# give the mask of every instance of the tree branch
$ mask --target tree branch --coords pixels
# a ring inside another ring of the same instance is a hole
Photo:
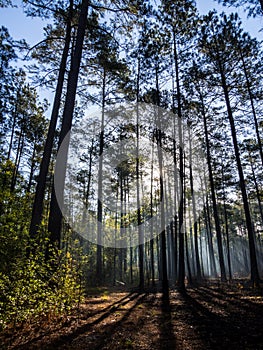
[[[26,60],[30,52],[31,51],[37,47],[38,46],[45,42],[49,41],[49,40],[53,41],[54,40],[63,40],[66,38],[60,37],[50,37],[45,39],[44,39],[36,44],[30,48],[29,48],[27,53],[24,58],[24,60]]]

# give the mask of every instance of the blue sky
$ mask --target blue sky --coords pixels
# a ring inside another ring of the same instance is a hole
[[[43,38],[43,26],[48,23],[38,18],[32,18],[28,17],[23,13],[23,9],[21,7],[21,1],[13,1],[20,7],[14,8],[8,8],[0,9],[0,25],[3,25],[7,27],[11,36],[17,40],[21,39],[25,39],[31,45],[33,45],[39,41]]]
[[[28,43],[31,46],[35,45],[44,38],[43,31],[43,27],[50,21],[46,20],[44,21],[38,18],[34,18],[26,17],[22,9],[20,0],[14,0],[13,3],[17,4],[18,8],[8,8],[0,9],[0,25],[3,25],[7,27],[11,36],[16,40],[25,39]],[[263,26],[263,18],[252,18],[248,19],[245,13],[240,9],[230,8],[230,9],[217,4],[217,2],[213,0],[196,0],[198,9],[201,14],[206,14],[210,10],[216,8],[219,12],[224,11],[228,13],[231,12],[237,12],[242,19],[244,29],[250,33],[253,37],[256,36],[259,40],[263,40],[263,32],[259,33],[259,31]],[[52,103],[53,96],[52,92],[41,89],[39,92],[41,98],[46,98]]]
[[[32,18],[26,17],[21,8],[21,1],[15,0],[14,3],[18,4],[18,8],[14,8],[0,9],[0,25],[3,25],[7,27],[11,35],[15,39],[25,39],[30,45],[34,45],[39,41],[43,39],[43,27],[48,22],[42,20],[38,18]],[[263,40],[263,32],[259,33],[259,29],[263,27],[263,19],[257,18],[253,18],[247,19],[242,9],[228,8],[218,5],[216,1],[212,0],[196,0],[198,9],[201,14],[205,14],[210,10],[214,8],[218,9],[219,11],[223,10],[226,12],[238,12],[239,16],[242,17],[243,23],[245,30],[249,32],[253,36],[257,36],[261,40]]]
[[[236,12],[237,12],[240,18],[242,19],[243,25],[244,30],[250,33],[252,37],[257,37],[259,41],[260,40],[263,40],[263,32],[259,32],[262,27],[263,29],[263,18],[247,18],[247,14],[245,13],[244,12],[242,7],[238,8],[232,7],[228,8],[218,4],[217,1],[211,0],[196,0],[197,6],[198,9],[201,14],[206,14],[208,11],[213,9],[214,7],[219,13],[223,11],[227,13]]]

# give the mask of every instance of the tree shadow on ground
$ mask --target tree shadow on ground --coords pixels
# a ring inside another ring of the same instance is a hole
[[[198,290],[185,292],[180,294],[187,312],[191,316],[191,321],[202,340],[206,342],[204,349],[210,349],[217,350],[226,349],[263,350],[263,337],[262,328],[263,314],[262,303],[259,309],[254,309],[250,307],[244,307],[243,303],[236,302],[235,307],[229,307],[228,300],[225,305],[219,302],[208,293]],[[221,295],[221,300],[224,300],[224,295]],[[257,320],[262,322],[254,322]]]
[[[176,338],[173,327],[172,318],[172,312],[169,295],[168,296],[164,295],[162,296],[161,309],[161,314],[159,318],[160,337],[159,344],[159,350],[163,349],[176,350],[177,348]]]
[[[87,299],[78,322],[74,322],[64,327],[53,328],[53,332],[47,328],[41,336],[36,336],[11,349],[37,349],[50,350],[54,349],[67,350],[71,349],[78,350],[160,350],[164,349],[173,350],[217,350],[221,349],[256,350],[263,350],[263,335],[262,331],[263,311],[262,297],[250,291],[241,292],[235,289],[223,289],[216,287],[200,286],[196,288],[189,288],[184,292],[172,291],[164,298],[159,291],[133,292],[119,295],[115,293],[107,295],[107,304],[102,298],[100,303]]]
[[[93,312],[88,311],[88,312],[85,316],[85,312],[81,317],[82,318],[86,317],[87,321],[91,316],[98,315],[102,314],[95,320],[90,322],[83,325],[78,326],[73,329],[75,330],[65,334],[59,336],[60,330],[64,329],[63,328],[63,324],[57,331],[58,335],[52,340],[52,344],[43,344],[40,346],[41,350],[44,349],[48,350],[49,349],[58,349],[61,345],[65,345],[72,342],[75,338],[88,331],[94,326],[98,324],[108,317],[113,313],[119,308],[132,301],[139,298],[143,297],[137,293],[131,292],[108,306],[100,310]],[[42,335],[36,337],[25,343],[13,348],[16,349],[23,350],[30,349],[34,349],[38,348],[35,344],[43,338],[52,334],[52,330],[40,334]]]
[[[106,347],[110,349],[112,347],[108,347],[108,346],[112,340],[113,336],[118,334],[119,336],[119,349],[131,348],[131,346],[132,342],[130,338],[126,339],[126,338],[123,339],[121,330],[122,330],[124,324],[128,321],[129,317],[135,310],[139,305],[141,305],[146,297],[145,293],[141,294],[140,296],[138,293],[134,299],[136,301],[133,306],[128,309],[128,310],[123,312],[124,314],[120,319],[112,324],[108,324],[104,325],[103,329],[100,333],[98,339],[93,343],[92,348],[94,350],[100,350]],[[119,307],[118,308],[114,311],[118,311]]]

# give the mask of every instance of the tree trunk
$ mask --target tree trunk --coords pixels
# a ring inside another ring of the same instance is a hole
[[[59,148],[68,132],[70,131],[72,123],[77,86],[84,39],[87,22],[87,17],[89,4],[89,0],[82,0],[81,11],[79,18],[77,35],[75,48],[68,80],[68,84],[61,128],[58,147]],[[48,228],[51,235],[50,238],[52,242],[60,243],[60,237],[62,222],[62,214],[57,201],[56,194],[57,193],[63,201],[63,196],[65,180],[67,159],[67,151],[56,163],[56,169],[59,170],[59,182],[55,192],[54,184],[52,190]],[[68,145],[64,145],[68,150],[69,143],[68,139]]]
[[[35,163],[36,163],[35,159],[36,149],[36,145],[35,142],[33,148],[32,159],[30,169],[29,181],[28,182],[27,191],[29,194],[32,186],[33,177],[35,168]]]
[[[42,219],[44,203],[45,191],[47,176],[51,157],[55,134],[59,111],[63,87],[64,80],[66,69],[71,37],[71,23],[73,7],[73,0],[70,0],[69,12],[66,30],[65,43],[63,51],[60,65],[58,78],[56,90],[52,112],[46,141],[40,167],[37,183],[32,212],[30,227],[29,231],[30,237],[36,237],[37,231]]]
[[[14,168],[12,176],[11,185],[11,189],[10,187],[11,192],[13,192],[15,188],[16,184],[19,167],[23,150],[24,146],[24,137],[22,129],[20,129],[19,135],[18,144],[17,148],[15,161]]]
[[[263,155],[262,144],[260,134],[259,127],[257,119],[256,112],[254,104],[253,95],[251,89],[251,85],[249,79],[247,70],[242,50],[239,45],[240,58],[241,57],[244,73],[245,75],[247,88],[251,105],[252,112],[254,120],[255,128],[259,150],[260,155],[261,159],[261,163],[263,166]],[[263,0],[261,0],[261,5],[263,2]]]
[[[204,179],[205,192],[202,192],[206,194],[203,198],[204,207],[205,217],[207,232],[207,237],[209,248],[209,255],[210,259],[211,269],[212,274],[214,277],[217,276],[214,248],[213,243],[212,228],[210,211],[209,200],[208,195],[205,193],[208,193],[207,186],[206,176],[205,174]]]
[[[17,108],[19,95],[20,95],[18,91],[16,95],[15,109],[13,113],[12,114],[13,119],[11,133],[11,137],[10,137],[8,153],[7,158],[9,160],[11,156],[11,154],[13,143],[14,136],[16,123],[17,117]]]
[[[102,92],[102,108],[101,125],[99,145],[99,158],[98,181],[98,189],[97,212],[97,263],[96,268],[97,276],[97,283],[101,285],[102,279],[102,219],[103,221],[102,214],[103,193],[102,189],[103,181],[102,177],[103,165],[104,138],[105,111],[106,77],[106,71],[104,67],[103,71]],[[121,197],[122,195],[122,189],[121,191]]]
[[[155,276],[154,257],[154,248],[153,229],[153,164],[154,146],[154,142],[152,142],[152,148],[151,167],[151,178],[150,197],[150,215],[151,219],[150,228],[151,232],[150,249],[151,270],[151,276],[152,284],[154,287],[155,283]]]
[[[177,205],[177,201],[180,197],[178,194],[178,183],[177,166],[176,145],[175,136],[176,138],[175,131],[176,128],[174,124],[174,134],[173,147],[174,167],[174,213],[175,213],[173,222],[174,228],[174,240],[173,238],[174,245],[173,249],[174,253],[174,281],[176,282],[178,278],[178,224]]]
[[[157,113],[157,127],[156,134],[157,148],[158,158],[159,172],[160,174],[159,179],[160,183],[161,219],[161,230],[162,228],[161,237],[161,250],[162,272],[162,288],[163,296],[164,300],[168,300],[169,296],[169,290],[167,270],[167,262],[166,239],[166,234],[165,211],[165,204],[164,181],[163,161],[162,146],[162,133],[160,113],[159,106],[160,108],[160,98],[159,83],[158,70],[158,66],[155,67],[156,89],[157,95],[157,99],[156,103],[158,108]]]
[[[192,207],[193,211],[194,227],[194,238],[195,248],[194,246],[195,252],[196,267],[197,275],[197,280],[201,281],[201,270],[199,253],[198,240],[198,229],[197,222],[196,205],[194,189],[193,184],[193,180],[192,161],[192,145],[190,131],[190,127],[189,130],[189,147],[190,155],[189,159],[190,165],[189,163],[190,173],[190,183],[191,191]]]
[[[140,176],[139,172],[140,168],[139,157],[139,139],[140,135],[139,128],[139,98],[140,76],[140,58],[138,58],[138,64],[136,94],[136,104],[137,102],[136,109],[136,187],[137,209],[137,220],[138,230],[139,252],[139,288],[142,289],[144,288],[144,234],[142,228],[141,207],[140,209],[141,204],[140,193]]]
[[[212,236],[211,221],[210,216],[209,207],[207,203],[208,199],[206,199],[206,204],[204,201],[204,216],[205,220],[206,230],[207,237],[208,247],[210,262],[211,273],[214,278],[217,275],[216,268],[214,251],[213,244]]]
[[[205,134],[206,144],[207,156],[207,160],[209,175],[209,179],[211,190],[212,202],[213,206],[214,218],[216,230],[217,242],[218,246],[219,262],[221,274],[221,279],[222,281],[226,281],[226,275],[224,259],[223,253],[222,236],[219,218],[217,207],[216,199],[214,182],[212,170],[211,157],[209,140],[208,133],[207,120],[205,112],[203,99],[201,95],[200,96],[200,97],[202,105],[202,112],[204,124]]]
[[[250,254],[251,272],[251,278],[252,284],[258,286],[260,281],[257,260],[255,244],[253,226],[250,211],[246,189],[246,186],[242,167],[239,150],[234,119],[231,106],[230,101],[226,78],[219,57],[218,62],[220,71],[221,81],[227,108],[228,117],[231,129],[232,139],[234,147],[235,154],[238,171],[239,176],[239,180],[243,201],[244,210],[246,219],[246,225],[248,234]]]
[[[250,157],[250,163],[251,169],[253,180],[255,186],[257,199],[260,213],[261,219],[262,225],[263,223],[263,212],[260,196],[260,191],[257,180],[255,174],[255,172],[252,159]]]
[[[192,275],[192,271],[190,261],[189,245],[188,243],[187,232],[186,229],[184,234],[185,236],[185,246],[186,262],[188,274],[188,282],[191,286],[193,282]],[[189,218],[190,220],[190,216],[189,214]],[[191,225],[192,224],[188,225],[191,226]],[[189,207],[190,209],[190,204]]]
[[[175,71],[177,98],[178,123],[179,148],[179,180],[180,178],[179,185],[179,215],[178,213],[179,221],[179,233],[178,231],[179,237],[179,259],[178,264],[179,262],[178,275],[178,287],[183,291],[185,288],[185,269],[184,246],[184,192],[183,188],[184,178],[183,150],[182,120],[181,92],[180,86],[179,67],[175,32],[173,29],[173,37],[174,57]]]

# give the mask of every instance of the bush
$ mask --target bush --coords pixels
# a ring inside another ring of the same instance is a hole
[[[9,323],[15,324],[22,321],[32,319],[44,315],[59,315],[63,313],[67,313],[81,301],[83,294],[81,279],[81,260],[74,259],[75,248],[60,251],[56,253],[53,252],[53,259],[49,259],[47,263],[45,260],[45,251],[43,247],[34,252],[34,254],[27,258],[21,259],[15,269],[9,274],[0,273],[0,327],[3,328]],[[56,260],[56,265],[53,264]]]

